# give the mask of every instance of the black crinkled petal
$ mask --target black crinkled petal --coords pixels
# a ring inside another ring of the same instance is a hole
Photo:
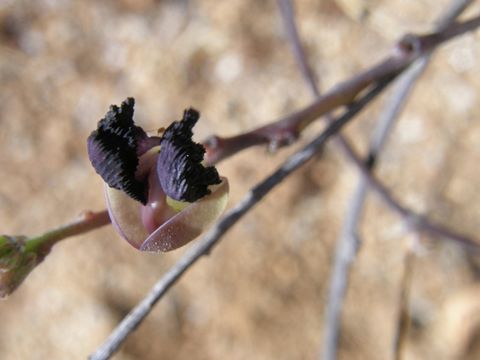
[[[162,187],[165,193],[172,199],[182,201],[193,202],[201,198],[206,195],[211,194],[208,185],[219,184],[221,180],[215,167],[205,167],[200,163],[203,161],[205,150],[202,145],[192,141],[193,134],[192,129],[198,120],[200,114],[195,110],[191,108],[184,111],[183,119],[172,123],[164,132],[161,142],[161,149],[157,161],[157,173]]]
[[[133,98],[127,98],[120,106],[112,105],[104,118],[99,121],[97,129],[91,133],[87,141],[88,153],[91,162],[96,171],[110,187],[123,191],[134,199],[146,204],[148,196],[148,191],[147,182],[140,181],[134,177],[139,162],[138,155],[138,151],[139,142],[147,138],[147,134],[139,127],[135,125],[133,120],[134,106],[135,102]]]

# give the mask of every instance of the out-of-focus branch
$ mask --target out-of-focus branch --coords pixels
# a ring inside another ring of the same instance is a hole
[[[314,96],[319,98],[320,92],[315,75],[307,59],[296,25],[294,8],[290,0],[278,0],[278,4],[282,19],[284,23],[286,35],[292,48],[292,52],[299,68],[306,82],[309,86]]]
[[[417,79],[421,76],[429,61],[431,53],[427,53],[419,59],[413,68],[408,70],[398,81],[391,98],[378,124],[370,145],[369,153],[366,163],[369,169],[361,169],[363,175],[360,179],[352,199],[351,205],[348,211],[337,246],[330,283],[330,289],[326,309],[322,358],[327,360],[336,358],[340,328],[340,315],[348,280],[348,275],[350,267],[355,258],[360,242],[357,230],[367,193],[368,184],[376,181],[367,170],[371,171],[376,164],[378,156],[383,148],[394,123],[406,102],[411,91]],[[453,2],[451,6],[438,21],[437,29],[440,31],[448,27],[465,9],[471,2],[471,0],[458,0]],[[389,198],[382,197],[390,206],[407,219],[410,212],[400,206],[396,206]],[[406,330],[402,322],[399,326],[399,334]],[[443,227],[436,228],[445,234]],[[462,242],[466,240],[461,236],[458,240]],[[378,189],[383,186],[379,184],[373,189]],[[348,154],[349,149],[344,147]],[[401,353],[397,350],[396,355]],[[466,239],[471,243],[471,239]],[[400,320],[405,320],[400,316]]]
[[[350,265],[353,261],[360,244],[360,240],[356,231],[366,196],[369,182],[379,182],[364,168],[360,168],[363,174],[361,178],[347,214],[337,246],[336,254],[332,272],[330,289],[325,318],[324,345],[322,355],[322,359],[332,359],[336,357],[339,329],[339,319],[344,297]],[[417,61],[414,67],[401,77],[387,106],[379,122],[371,143],[369,154],[365,162],[368,168],[372,169],[376,162],[377,157],[383,147],[396,119],[404,105],[409,94],[413,88],[415,81],[419,78],[429,61],[430,54],[426,54]],[[318,97],[319,91],[299,37],[294,17],[294,11],[290,0],[278,0],[279,7],[285,25],[286,33],[292,47],[293,53],[301,71],[313,94]],[[437,26],[438,31],[446,29],[463,10],[469,5],[472,1],[455,1],[440,19]],[[338,134],[335,139],[346,154],[348,158],[356,164],[361,164],[361,160],[355,153],[349,143],[342,135]],[[382,198],[388,204],[408,220],[411,212],[400,205],[400,207],[390,195]],[[383,189],[379,194],[389,193],[382,184],[378,183]],[[330,115],[326,114],[327,120]]]
[[[399,202],[394,196],[389,189],[384,186],[374,175],[365,176],[370,173],[370,168],[360,159],[358,155],[354,153],[355,161],[357,161],[356,166],[366,180],[369,186],[389,208],[397,213],[404,219],[409,229],[424,233],[436,237],[453,241],[471,251],[480,252],[480,243],[472,239],[467,236],[449,229],[443,225],[434,223],[425,216],[416,213]]]
[[[410,69],[399,79],[388,104],[378,124],[371,143],[367,159],[362,162],[365,167],[360,169],[362,173],[353,196],[345,218],[341,233],[337,243],[333,267],[330,280],[330,288],[326,307],[322,359],[335,359],[338,342],[341,310],[347,286],[350,267],[354,260],[360,244],[360,239],[357,230],[370,182],[378,182],[378,187],[373,187],[374,191],[382,187],[386,190],[378,192],[382,201],[386,202],[393,209],[408,221],[411,211],[398,204],[387,190],[378,180],[373,178],[371,171],[375,165],[379,154],[383,148],[387,137],[404,104],[416,80],[421,74],[427,63],[427,59],[422,58]],[[358,156],[352,153],[352,148],[342,147],[347,155],[357,164],[361,162]],[[387,197],[381,195],[388,193]]]
[[[311,104],[303,109],[264,126],[233,137],[227,137],[211,136],[205,143],[207,151],[206,156],[206,162],[210,164],[216,163],[242,150],[255,145],[266,144],[273,149],[292,143],[309,124],[321,116],[340,106],[348,105],[364,90],[381,80],[399,74],[420,57],[427,54],[444,42],[454,37],[477,28],[480,24],[480,15],[469,20],[427,35],[408,35],[403,37],[394,48],[391,55],[369,69],[338,85],[328,92],[318,98]]]
[[[227,231],[276,186],[321,150],[326,141],[337,132],[384,89],[392,79],[385,79],[357,101],[351,105],[345,113],[326,128],[321,134],[305,147],[288,158],[280,168],[258,184],[235,206],[226,213],[201,240],[196,243],[157,283],[147,295],[124,319],[90,358],[92,360],[108,359],[114,354],[129,335],[143,320],[148,314],[152,308],[176,281],[198,260],[204,255],[210,253],[213,248],[222,238]]]
[[[416,258],[415,247],[418,246],[418,238],[417,234],[414,234],[412,239],[408,245],[404,257],[404,263],[402,276],[400,286],[398,309],[396,332],[393,347],[393,358],[396,360],[401,360],[405,351],[411,320],[410,322],[409,300]]]

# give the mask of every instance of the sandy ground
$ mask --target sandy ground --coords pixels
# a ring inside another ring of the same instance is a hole
[[[312,99],[292,57],[274,1],[237,0],[223,1],[131,1],[3,0],[0,4],[0,211],[1,233],[34,235],[70,220],[85,210],[104,209],[101,179],[92,170],[86,154],[85,139],[111,104],[118,104],[128,96],[136,97],[136,122],[152,131],[178,118],[185,107],[194,106],[203,114],[195,132],[198,141],[211,134],[233,135],[267,122],[308,104]],[[210,257],[201,260],[161,302],[120,351],[115,359],[315,359],[322,346],[324,311],[334,247],[359,174],[332,144],[326,150],[277,188],[226,236]],[[119,238],[110,227],[60,243],[14,295],[0,303],[0,358],[5,359],[85,359],[185,250],[159,255],[139,253]],[[393,133],[377,172],[399,199],[412,208],[480,240],[480,194],[477,183],[480,176],[479,35],[470,34],[443,47],[435,57]],[[384,57],[403,33],[427,31],[448,0],[399,1],[324,1],[296,0],[299,26],[314,69],[324,90]],[[423,237],[414,262],[410,298],[411,326],[406,342],[405,359],[472,359],[480,357],[480,307],[479,262],[453,244]],[[340,359],[386,359],[391,358],[406,247],[413,237],[395,215],[372,196],[368,200],[360,231],[364,243],[353,269],[342,318]],[[317,123],[293,146],[270,155],[264,148],[250,149],[219,165],[219,172],[231,180],[231,206],[295,150],[322,129]],[[377,102],[345,130],[359,151],[364,152],[382,105]],[[470,13],[480,10],[477,2]]]

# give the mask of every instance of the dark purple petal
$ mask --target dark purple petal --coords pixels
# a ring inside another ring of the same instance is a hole
[[[205,167],[200,163],[203,161],[205,150],[202,145],[192,141],[193,134],[192,129],[199,118],[199,113],[195,110],[191,108],[184,112],[183,120],[173,122],[164,132],[161,142],[161,150],[157,162],[157,173],[164,192],[171,198],[175,200],[182,201],[193,202],[211,193],[208,185],[219,184],[221,180],[215,167]]]
[[[123,191],[131,197],[145,204],[148,197],[148,188],[146,179],[137,179],[135,175],[137,167],[139,163],[139,155],[145,151],[143,144],[148,142],[148,136],[141,128],[135,125],[133,120],[134,106],[135,102],[133,98],[127,98],[120,106],[112,105],[104,118],[99,121],[97,129],[89,137],[87,141],[89,158],[96,171],[110,187]]]

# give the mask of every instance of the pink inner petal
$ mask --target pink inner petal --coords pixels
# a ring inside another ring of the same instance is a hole
[[[146,205],[141,207],[141,217],[143,225],[149,234],[155,231],[158,227],[176,214],[176,213],[166,202],[166,196],[162,189],[155,171],[150,171],[148,180],[149,184],[149,191],[148,202]]]

